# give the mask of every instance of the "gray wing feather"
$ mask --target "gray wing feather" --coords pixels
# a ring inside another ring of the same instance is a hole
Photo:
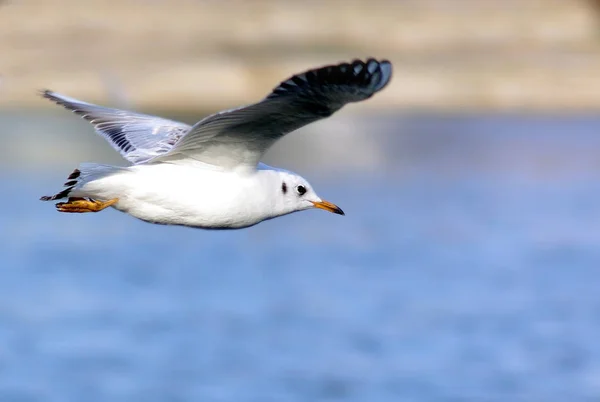
[[[157,158],[156,161],[192,159],[229,168],[241,165],[256,166],[267,149],[277,140],[286,134],[313,122],[331,115],[348,103],[366,100],[385,87],[392,77],[392,67],[390,61],[369,59],[365,61],[357,60],[350,63],[327,66],[295,75],[279,84],[267,97],[258,103],[212,115],[195,124],[189,132],[167,153]]]
[[[97,132],[101,135],[126,159],[134,164],[138,164],[146,162],[169,151],[180,138],[191,129],[190,125],[153,116],[99,106],[68,97],[51,91],[46,90],[41,93],[43,97],[52,101],[79,115],[92,124]]]

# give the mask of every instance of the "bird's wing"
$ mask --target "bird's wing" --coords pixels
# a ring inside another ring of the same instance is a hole
[[[157,117],[116,109],[108,108],[88,103],[47,90],[40,92],[43,97],[52,101],[79,115],[92,124],[97,132],[101,135],[126,159],[135,164],[143,163],[170,150],[173,146],[192,127],[186,124]]]
[[[171,161],[179,163],[192,163],[198,161],[230,169],[243,166],[255,167],[269,147],[277,140],[286,134],[315,121],[328,117],[348,103],[366,100],[386,86],[392,76],[392,67],[390,61],[369,59],[365,61],[357,60],[350,63],[327,66],[295,75],[279,84],[266,98],[255,104],[211,115],[195,124],[189,132],[179,140],[170,151],[154,159],[154,161]]]

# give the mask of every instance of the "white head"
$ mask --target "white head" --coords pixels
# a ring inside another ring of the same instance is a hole
[[[302,177],[292,172],[281,170],[276,170],[271,168],[268,175],[269,189],[271,194],[275,193],[274,199],[274,207],[277,212],[277,216],[288,214],[294,212],[315,208],[322,209],[337,214],[344,215],[344,213],[339,207],[332,203],[321,199],[315,192],[310,184]]]

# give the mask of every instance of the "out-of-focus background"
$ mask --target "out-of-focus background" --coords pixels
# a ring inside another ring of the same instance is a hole
[[[600,393],[600,4],[590,0],[372,0],[368,1],[6,0],[0,2],[0,173],[0,401],[382,401],[597,401]],[[303,174],[323,197],[343,207],[346,218],[315,211],[294,214],[241,231],[217,232],[149,225],[115,211],[78,215],[60,214],[37,198],[60,189],[66,175],[82,161],[125,164],[86,122],[38,97],[36,91],[45,87],[90,102],[194,122],[215,111],[257,101],[288,76],[312,67],[369,56],[391,59],[395,77],[385,91],[282,139],[269,153],[265,161]]]

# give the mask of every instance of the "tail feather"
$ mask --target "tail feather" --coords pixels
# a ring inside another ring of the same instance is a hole
[[[69,175],[64,185],[66,188],[59,192],[51,196],[43,196],[39,199],[42,201],[52,201],[69,197],[71,192],[79,188],[84,184],[92,180],[95,180],[108,175],[123,168],[107,165],[88,163],[82,164]]]

